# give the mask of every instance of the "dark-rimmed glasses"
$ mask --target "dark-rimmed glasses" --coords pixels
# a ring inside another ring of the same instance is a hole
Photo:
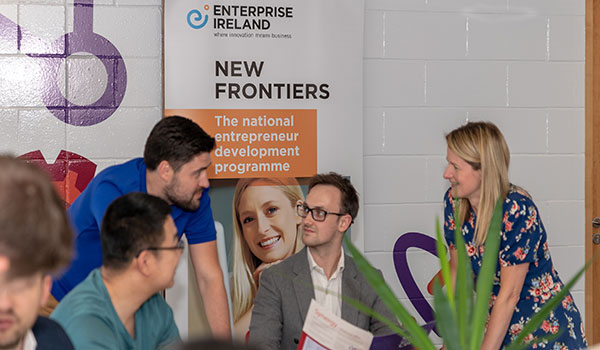
[[[323,209],[319,208],[311,208],[304,204],[297,204],[296,209],[299,216],[303,218],[307,217],[308,213],[311,213],[312,218],[316,221],[320,222],[325,221],[328,214],[336,215],[341,216],[347,215],[345,213],[341,213],[329,212]]]
[[[184,246],[184,242],[181,240],[179,240],[176,246],[164,247],[149,247],[141,249],[136,255],[136,259],[144,250],[152,251],[169,250],[183,250],[185,245]]]

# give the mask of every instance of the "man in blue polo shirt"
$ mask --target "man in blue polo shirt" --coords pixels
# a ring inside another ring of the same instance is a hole
[[[79,196],[68,210],[76,235],[76,256],[70,268],[61,278],[53,282],[51,294],[56,299],[49,301],[47,312],[72,289],[87,277],[92,270],[102,265],[102,253],[100,241],[100,225],[107,207],[116,198],[131,192],[143,192],[159,197],[171,205],[172,215],[179,235],[185,234],[190,247],[190,254],[199,288],[205,305],[205,310],[212,332],[216,337],[230,338],[229,313],[222,271],[219,264],[216,243],[216,233],[208,194],[209,182],[207,175],[207,169],[211,163],[210,152],[215,148],[215,140],[203,131],[195,122],[182,117],[174,116],[165,118],[156,124],[147,139],[144,152],[144,158],[137,158],[122,164],[110,167],[99,173]]]

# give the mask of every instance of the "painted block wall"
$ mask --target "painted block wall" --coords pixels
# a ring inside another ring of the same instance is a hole
[[[413,311],[394,269],[391,250],[397,238],[407,232],[419,232],[435,237],[434,217],[443,213],[442,197],[449,184],[441,176],[446,166],[444,134],[469,120],[488,120],[497,124],[504,133],[511,151],[510,180],[531,192],[547,231],[550,248],[555,267],[565,282],[584,264],[584,82],[585,0],[366,0],[364,51],[364,182],[364,247],[367,257],[380,269],[398,296]],[[418,285],[425,286],[439,269],[434,256],[422,250],[411,247],[408,252],[409,265]],[[580,310],[584,310],[584,281],[575,286],[573,294]]]
[[[21,155],[36,151],[31,157],[41,164],[56,164],[52,170],[54,175],[63,177],[78,164],[82,164],[87,178],[106,167],[142,155],[145,139],[150,129],[162,116],[161,0],[1,0],[0,37],[0,152]],[[103,63],[94,53],[107,55],[107,50],[85,36],[83,41],[90,51],[75,52],[67,58],[63,35],[74,31],[75,7],[84,8],[86,12],[76,21],[111,42],[123,59],[112,61],[109,67],[116,72],[115,78],[111,80]],[[71,118],[59,118],[47,106],[55,106],[45,98],[58,89],[73,104],[81,106],[91,105],[106,92],[112,97],[107,104],[77,111],[69,108]],[[71,185],[81,173],[74,172],[74,177],[57,185],[73,199],[78,193],[78,186]],[[45,60],[52,60],[60,66],[57,76],[53,77]],[[63,157],[62,149],[91,161],[92,165],[71,154]],[[101,110],[108,110],[102,122],[94,117]],[[21,34],[19,41],[16,25],[20,26]],[[115,96],[124,91],[122,100]]]
[[[434,217],[442,212],[441,200],[447,185],[441,177],[445,164],[444,134],[467,120],[492,120],[503,130],[512,152],[511,180],[529,190],[535,199],[549,234],[549,242],[556,267],[565,280],[584,262],[584,0],[366,0],[364,51],[364,155],[356,155],[364,158],[364,249],[369,259],[380,268],[398,296],[410,306],[394,270],[391,249],[400,234],[413,231],[434,235]],[[74,0],[0,0],[0,13],[32,34],[29,40],[17,49],[17,33],[9,31],[0,36],[0,151],[20,155],[40,150],[42,162],[54,163],[62,149],[86,158],[96,165],[93,172],[142,154],[144,141],[150,129],[162,114],[161,89],[161,0],[78,0],[93,5],[93,30],[113,43],[120,53],[126,67],[127,87],[118,109],[104,121],[90,126],[76,126],[63,122],[47,109],[43,98],[49,87],[41,78],[45,75],[34,55],[64,54],[64,47],[48,45],[64,34],[73,31]],[[93,55],[78,52],[64,66],[59,80],[63,91],[72,102],[82,105],[93,103],[103,92],[107,83],[106,71]],[[425,285],[437,271],[437,261],[428,253],[415,249],[409,251],[409,265],[419,285]],[[583,285],[580,281],[573,294],[580,309],[584,308]],[[70,156],[58,165],[64,169],[84,161]],[[65,193],[76,190],[63,183]]]

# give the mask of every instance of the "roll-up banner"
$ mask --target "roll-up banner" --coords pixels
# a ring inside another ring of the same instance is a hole
[[[212,209],[219,233],[218,242],[231,303],[232,321],[235,336],[242,339],[247,332],[260,272],[303,248],[295,205],[306,196],[306,179],[317,172],[334,171],[350,177],[357,190],[362,194],[362,126],[362,69],[364,0],[278,0],[251,1],[243,0],[202,1],[192,0],[170,0],[164,2],[165,98],[165,116],[180,115],[192,119],[216,139],[216,149],[211,153],[212,164],[210,168]],[[187,258],[180,264],[175,287],[167,293],[167,300],[172,306],[183,337],[207,334],[208,328],[194,278],[192,266]],[[362,224],[359,219],[352,231],[353,238],[362,240]]]

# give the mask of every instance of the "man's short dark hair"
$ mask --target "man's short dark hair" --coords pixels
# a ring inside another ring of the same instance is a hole
[[[341,193],[341,198],[340,209],[342,213],[351,215],[352,219],[354,220],[358,214],[359,206],[358,193],[350,181],[350,180],[334,172],[314,175],[309,181],[308,192],[314,187],[318,185],[328,185],[336,187]]]
[[[197,124],[191,120],[180,116],[171,116],[162,119],[155,125],[147,139],[144,152],[144,161],[148,170],[156,170],[160,162],[164,160],[168,161],[171,167],[176,171],[184,164],[188,162],[194,157],[202,153],[211,152],[215,146],[215,139],[209,135]]]
[[[164,224],[171,211],[170,207],[163,199],[144,193],[132,192],[115,199],[107,209],[102,222],[100,234],[104,267],[116,270],[124,269],[135,257],[140,251],[149,247],[155,247],[160,245],[164,239]]]
[[[46,273],[56,273],[69,264],[72,256],[73,236],[64,207],[63,202],[57,193],[47,174],[37,166],[9,156],[0,156],[0,255],[6,256],[10,260],[9,278],[29,276],[39,272]]]

